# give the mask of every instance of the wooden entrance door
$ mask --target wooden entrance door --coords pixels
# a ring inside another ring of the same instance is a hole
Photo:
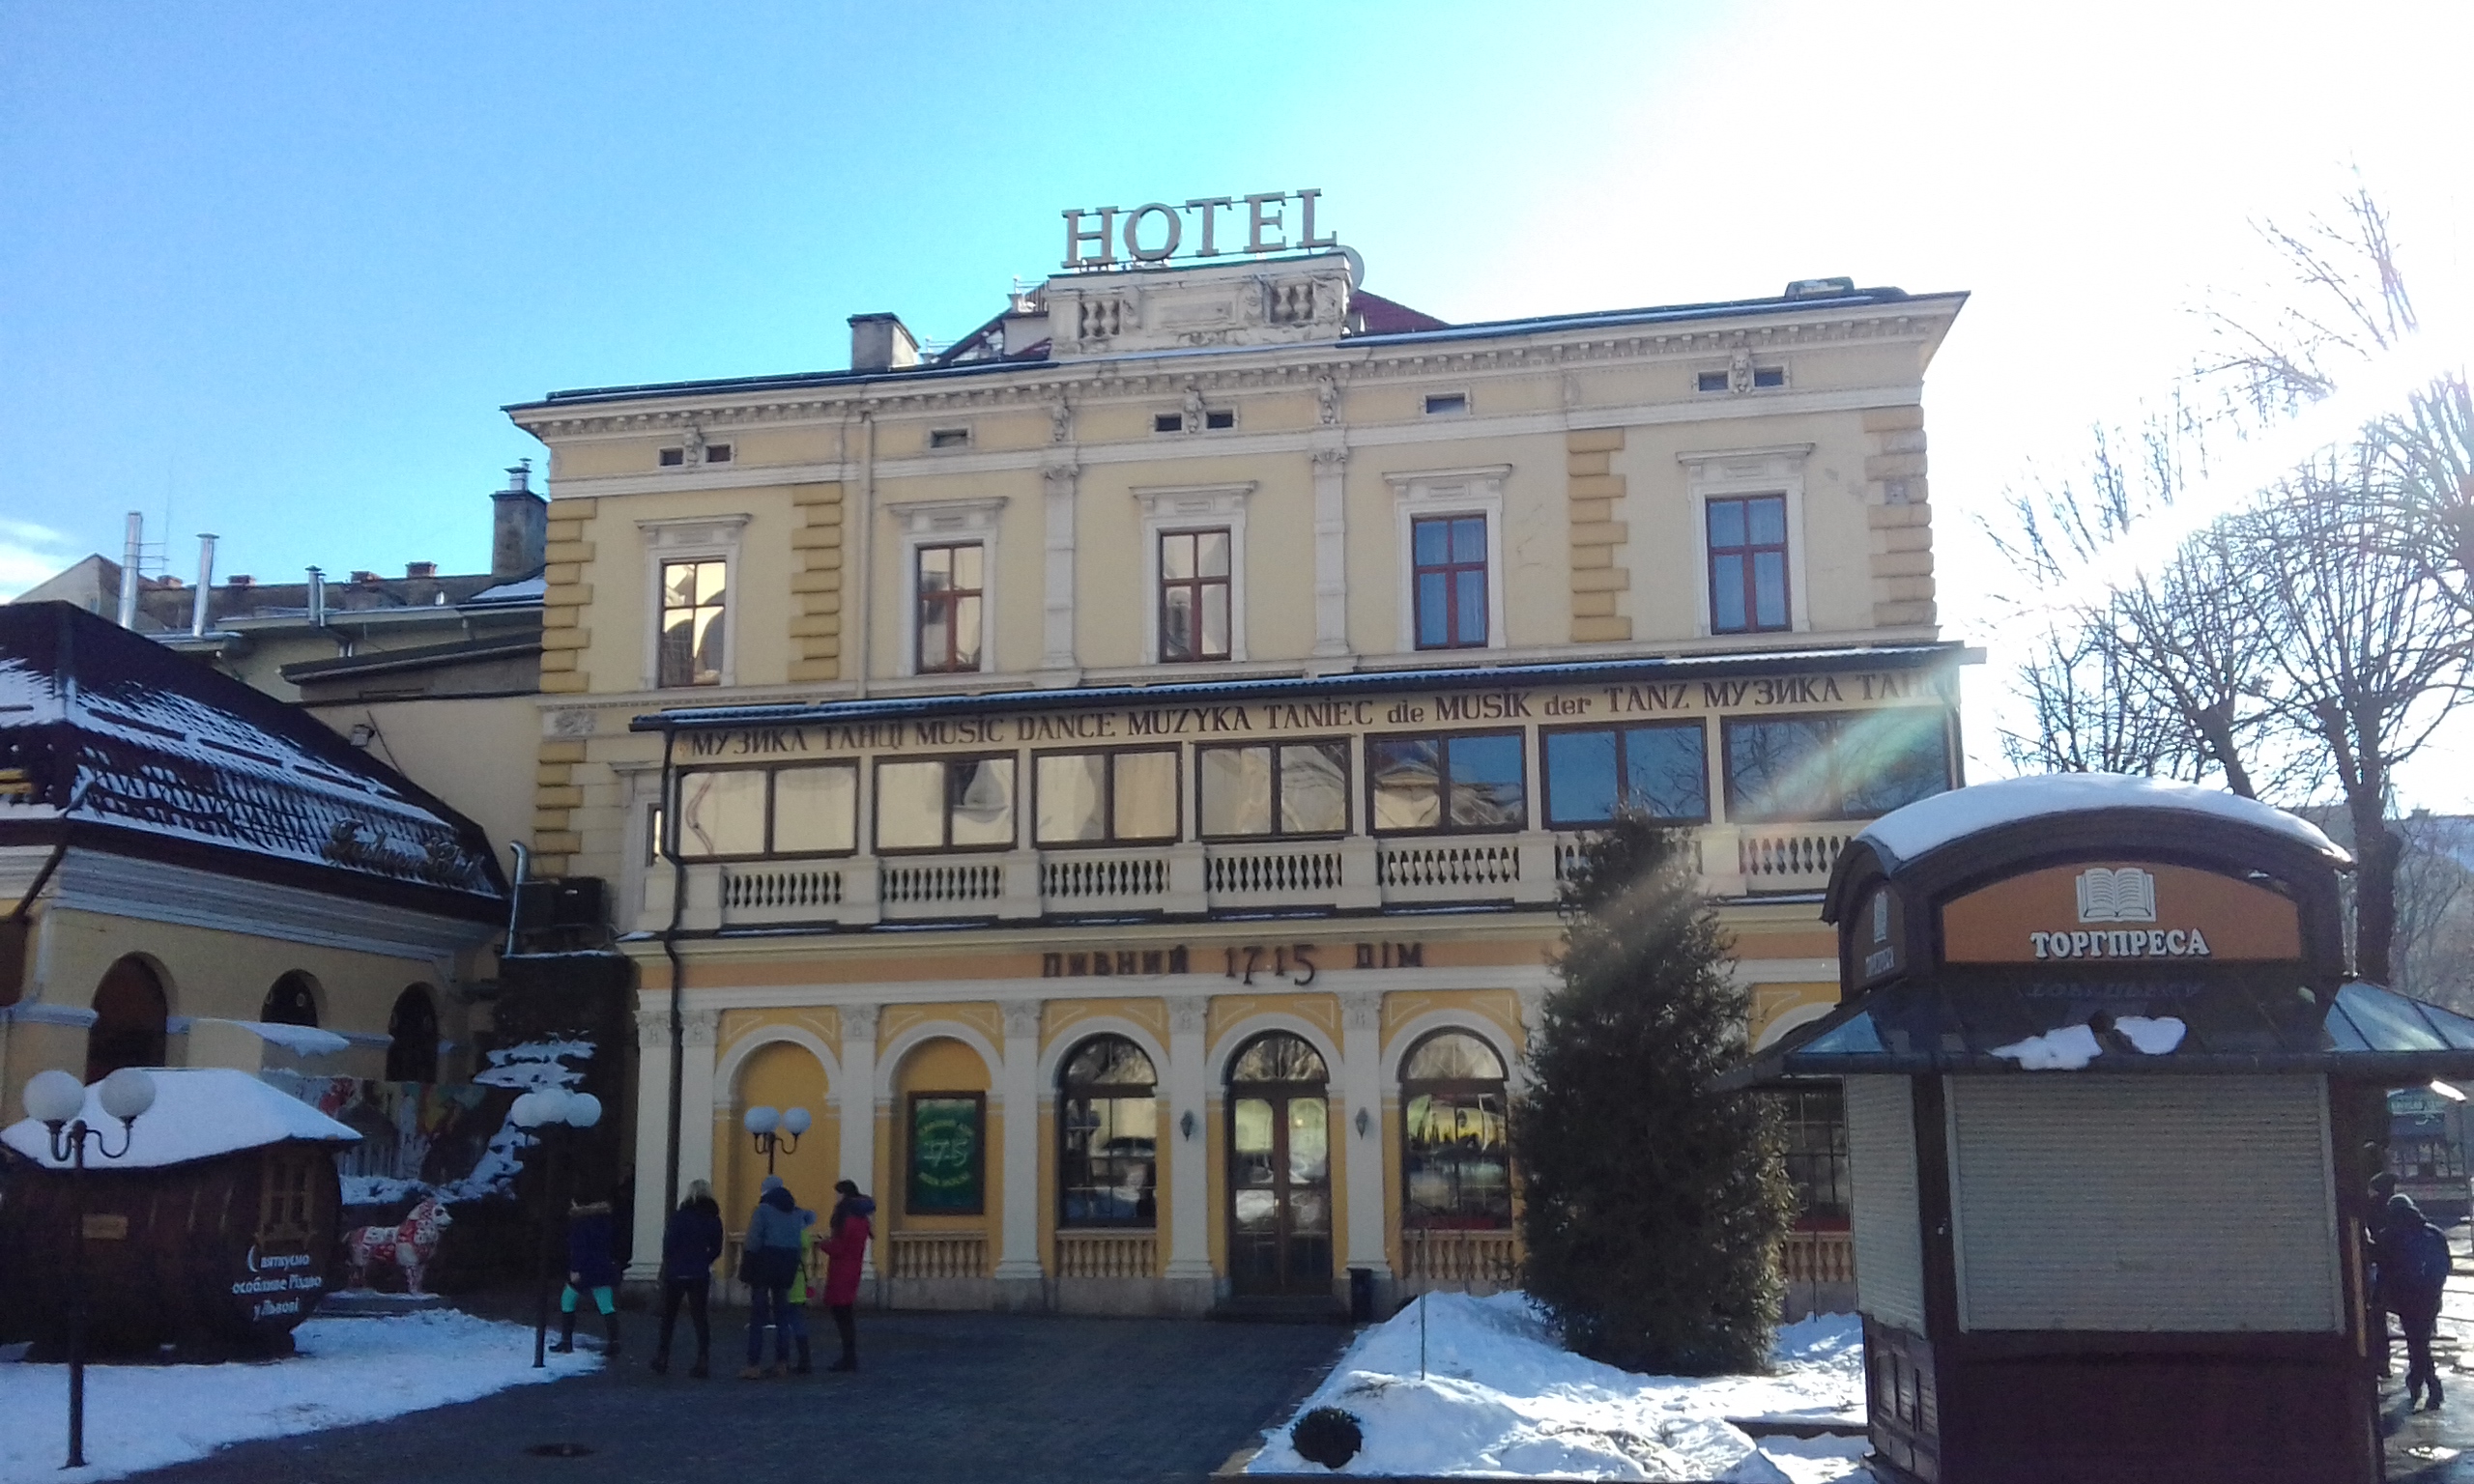
[[[1332,1291],[1332,1216],[1328,1080],[1322,1058],[1301,1038],[1278,1033],[1250,1042],[1232,1064],[1228,1099],[1229,1261],[1232,1290],[1248,1296],[1329,1296]]]

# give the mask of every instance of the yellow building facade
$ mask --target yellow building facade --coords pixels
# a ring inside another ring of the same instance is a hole
[[[1957,782],[1957,650],[1936,628],[1921,395],[1924,371],[1964,300],[1815,280],[1766,300],[1451,327],[1364,291],[1353,253],[1270,250],[1184,261],[1077,263],[942,353],[926,354],[891,315],[854,317],[850,372],[564,392],[509,411],[550,449],[552,481],[532,850],[542,873],[608,879],[640,974],[638,1276],[657,1254],[676,1089],[676,1180],[714,1179],[735,1230],[768,1163],[740,1127],[748,1107],[807,1107],[814,1126],[770,1162],[812,1207],[847,1177],[879,1199],[875,1297],[895,1303],[1168,1312],[1332,1305],[1364,1269],[1378,1297],[1505,1282],[1516,1258],[1503,1123],[1560,936],[1554,897],[1581,836],[1622,802],[1697,829],[1705,876],[1735,937],[1758,1042],[1835,1001],[1834,943],[1815,905],[1835,851],[1873,813]]]

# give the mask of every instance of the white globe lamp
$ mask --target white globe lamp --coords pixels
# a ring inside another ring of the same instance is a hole
[[[745,1128],[752,1134],[761,1136],[771,1132],[781,1121],[780,1111],[769,1105],[755,1105],[746,1110],[743,1121]]]
[[[780,1127],[783,1130],[794,1137],[805,1134],[812,1126],[812,1113],[803,1106],[792,1106],[783,1111]]]
[[[155,1102],[158,1089],[155,1081],[147,1071],[133,1067],[116,1070],[107,1075],[101,1084],[99,1099],[104,1111],[110,1116],[126,1124],[132,1122],[151,1108]]]
[[[85,1088],[73,1074],[57,1069],[36,1073],[26,1084],[21,1097],[27,1113],[37,1121],[55,1127],[76,1118],[83,1111]]]
[[[603,1110],[601,1100],[592,1094],[578,1093],[568,1096],[564,1120],[572,1127],[580,1129],[593,1127],[601,1118]]]

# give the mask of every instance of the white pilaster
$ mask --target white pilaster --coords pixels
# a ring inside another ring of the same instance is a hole
[[[864,1192],[874,1193],[875,1119],[877,1100],[874,1087],[878,1007],[871,1003],[841,1006],[841,1084],[834,1090],[839,1123],[839,1178],[850,1180]],[[868,1246],[863,1272],[873,1278],[881,1249],[881,1237]]]
[[[671,1059],[667,1011],[639,1011],[636,1017],[639,1041],[635,1210],[630,1214],[634,1235],[631,1260],[625,1278],[632,1282],[657,1282],[660,1272],[661,1246],[668,1213],[664,1206],[663,1173],[667,1163],[667,1120]],[[682,1168],[681,1190],[687,1178]]]
[[[1317,448],[1312,455],[1314,514],[1315,642],[1311,652],[1319,657],[1348,654],[1344,475],[1348,449],[1335,442]]]
[[[719,1012],[710,1010],[689,1010],[683,1013],[683,1066],[679,1164],[679,1178],[682,1191],[689,1183],[700,1179],[717,1183],[713,1130],[715,1110],[727,1100],[727,1093],[716,1088],[716,1047]],[[661,1092],[666,1119],[666,1083]]]
[[[1040,667],[1045,670],[1070,670],[1075,668],[1076,524],[1079,467],[1070,461],[1046,465],[1044,471],[1044,537],[1043,650]]]
[[[1215,1136],[1207,1107],[1210,1079],[1206,1059],[1207,997],[1171,997],[1166,1003],[1169,1027],[1168,1065],[1165,1070],[1162,1140],[1168,1143],[1171,1226],[1164,1277],[1208,1286],[1213,1278],[1207,1241],[1211,1200],[1208,1184],[1208,1140]],[[1190,1118],[1194,1128],[1191,1138],[1185,1130]]]
[[[1028,1306],[1037,1302],[1037,1287],[1044,1273],[1038,1247],[1039,1158],[1039,1103],[1038,1062],[1041,1005],[1036,1001],[1006,1003],[1002,1008],[1005,1036],[1002,1067],[999,1070],[1003,1125],[1002,1166],[1004,1174],[1000,1255],[993,1273],[1007,1306]],[[1004,1293],[1009,1285],[1030,1284],[1030,1293]]]
[[[1392,1278],[1388,1264],[1384,1197],[1389,1162],[1381,1100],[1380,1033],[1382,994],[1376,990],[1348,990],[1338,993],[1342,1018],[1341,1070],[1341,1131],[1346,1143],[1345,1193],[1348,1230],[1346,1267],[1373,1269],[1380,1301]]]

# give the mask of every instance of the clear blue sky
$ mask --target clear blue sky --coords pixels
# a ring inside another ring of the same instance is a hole
[[[2252,222],[2329,209],[2358,170],[2389,203],[2431,335],[2474,347],[2461,61],[2474,53],[2474,6],[1791,4],[663,5],[564,0],[398,6],[0,0],[0,394],[14,433],[0,468],[0,595],[118,542],[124,512],[141,508],[186,577],[202,528],[221,533],[223,574],[485,563],[488,491],[532,445],[497,409],[558,387],[840,367],[850,313],[891,309],[935,339],[961,335],[1060,257],[1062,208],[1320,186],[1323,224],[1367,257],[1369,288],[1452,320],[1774,293],[1790,277],[1826,275],[1975,295],[1927,383],[1943,624],[1996,654],[1969,682],[1971,752],[1985,771],[2004,642],[1984,594],[1999,573],[1975,528],[2014,481],[2082,456],[2089,427],[2161,394],[2205,343],[2199,306],[2271,286]],[[2474,767],[2450,766],[2413,801],[2474,804]]]

